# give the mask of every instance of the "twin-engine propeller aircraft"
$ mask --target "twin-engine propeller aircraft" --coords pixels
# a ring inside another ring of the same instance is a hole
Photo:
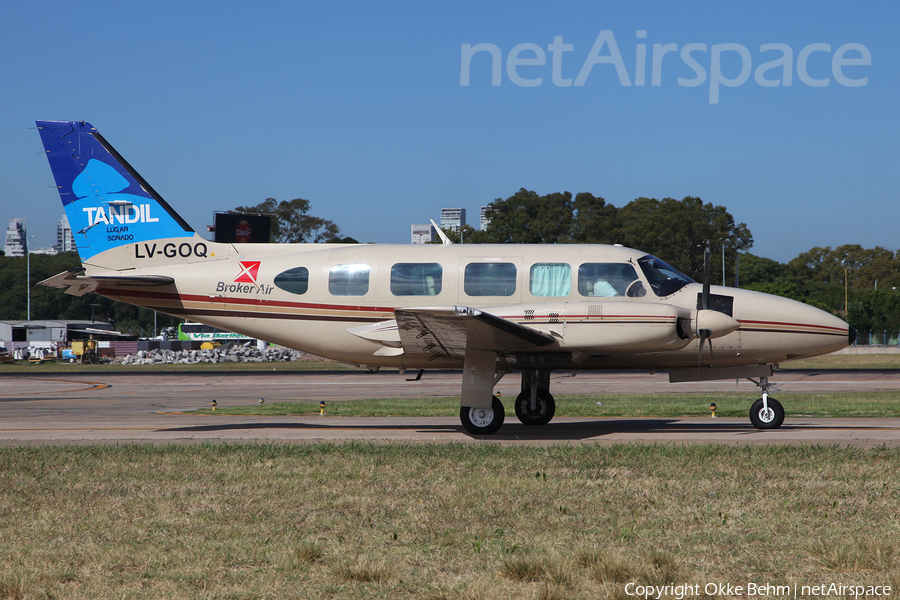
[[[658,258],[630,248],[602,245],[465,245],[219,244],[201,238],[88,122],[40,121],[36,123],[84,266],[40,282],[78,296],[89,292],[345,362],[368,366],[423,370],[429,368],[463,368],[460,420],[470,434],[495,434],[504,422],[504,407],[492,390],[504,373],[521,370],[521,392],[515,400],[516,417],[525,425],[546,425],[556,412],[549,388],[551,370],[614,369],[669,370],[671,382],[748,378],[763,390],[749,412],[757,428],[779,428],[785,409],[769,395],[773,363],[837,351],[854,341],[855,330],[835,316],[793,300],[744,290],[698,284]]]

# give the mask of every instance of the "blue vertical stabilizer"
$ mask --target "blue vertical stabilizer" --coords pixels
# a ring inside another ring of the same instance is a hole
[[[82,262],[111,248],[143,241],[194,236],[193,230],[118,153],[90,124],[83,121],[36,121],[39,131]]]

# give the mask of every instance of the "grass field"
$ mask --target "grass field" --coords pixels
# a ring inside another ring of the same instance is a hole
[[[832,583],[900,586],[899,450],[886,448],[667,446],[502,447],[494,445],[220,445],[180,446],[0,448],[0,599],[62,598],[328,598],[525,599],[626,598],[625,583],[818,585]]]
[[[695,393],[634,395],[557,396],[556,416],[585,417],[710,417],[710,404],[715,402],[717,417],[747,417],[754,396],[745,392],[737,393]],[[781,393],[773,395],[782,402],[788,417],[900,417],[900,391],[880,391],[852,393]],[[457,416],[459,412],[459,397],[421,399],[399,398],[361,399],[327,403],[326,411],[329,416],[345,416],[362,417]],[[217,406],[217,410],[203,409],[191,412],[198,414],[280,416],[318,414],[320,406],[312,401],[239,406]],[[511,396],[503,399],[508,418],[515,418]]]

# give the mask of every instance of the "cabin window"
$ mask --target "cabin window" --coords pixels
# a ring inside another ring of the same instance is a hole
[[[532,266],[530,272],[530,291],[533,296],[544,297],[564,297],[570,294],[572,282],[572,268],[566,263],[537,263]]]
[[[580,295],[591,297],[609,297],[622,296],[639,297],[645,295],[646,291],[638,276],[634,267],[627,263],[586,263],[579,266],[578,277],[578,288]]]
[[[442,266],[437,263],[399,263],[392,266],[391,271],[390,288],[393,295],[398,296],[434,296],[440,294],[442,287]]]
[[[329,276],[329,291],[332,295],[339,296],[363,296],[368,292],[369,284],[370,267],[365,264],[345,264],[341,265],[336,265],[331,268]]]
[[[275,276],[274,280],[274,284],[279,288],[290,293],[300,295],[304,294],[308,291],[309,271],[306,267],[297,267],[282,272]]]
[[[511,263],[489,262],[482,263],[471,263],[466,266],[464,276],[464,289],[467,296],[512,296],[516,291],[516,280],[517,270],[515,265]]]

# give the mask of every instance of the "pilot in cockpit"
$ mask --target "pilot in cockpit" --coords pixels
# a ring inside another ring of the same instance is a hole
[[[616,274],[613,268],[604,266],[597,271],[598,278],[593,286],[593,296],[598,297],[611,297],[620,295],[619,291],[609,282],[616,278]]]

